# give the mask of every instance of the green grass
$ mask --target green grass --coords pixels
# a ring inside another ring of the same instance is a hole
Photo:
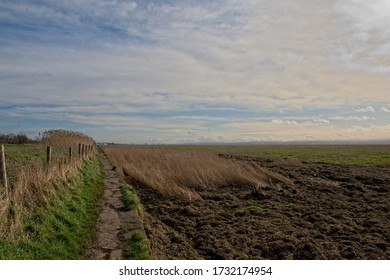
[[[338,163],[361,164],[390,164],[390,145],[373,145],[369,146],[361,145],[178,145],[172,146],[156,146],[154,147],[163,148],[188,149],[193,150],[205,150],[222,154],[228,154],[236,156],[246,156],[254,158],[273,159],[283,159],[327,163]]]
[[[136,232],[138,233],[133,234],[131,238],[127,241],[124,247],[124,255],[125,255],[127,259],[134,260],[149,260],[151,259],[150,255],[149,242],[144,234],[140,233]]]
[[[129,211],[133,210],[137,210],[137,208],[139,205],[139,200],[135,192],[134,188],[130,185],[122,182],[120,185],[120,187],[122,194],[122,202],[123,200],[125,210]]]
[[[147,260],[151,259],[149,242],[147,238],[143,232],[135,232],[130,239],[126,240],[124,246],[124,255],[126,259],[135,260]],[[122,200],[125,206],[125,210],[130,211],[136,211],[139,216],[142,217],[142,211],[140,205],[140,201],[133,186],[130,185],[124,182],[120,182],[120,187],[122,194]],[[127,229],[130,230],[141,230],[139,229]]]
[[[8,164],[28,164],[32,160],[37,160],[42,162],[46,162],[46,147],[36,144],[7,144],[3,146],[5,147],[6,160]],[[58,149],[52,148],[52,159],[59,159],[68,160],[68,149]],[[76,151],[73,151],[73,156],[76,157]]]
[[[97,154],[89,160],[86,160],[78,176],[74,177],[63,183],[56,196],[51,199],[48,204],[31,213],[26,213],[23,218],[24,234],[22,241],[16,242],[11,242],[7,240],[0,240],[0,259],[83,259],[83,255],[86,248],[93,240],[95,233],[95,227],[99,212],[98,203],[102,197],[103,175],[101,165]]]
[[[44,161],[46,158],[46,153],[44,149],[38,145],[34,144],[23,144],[19,145],[15,144],[6,144],[5,147],[6,159],[10,162],[15,162],[26,163],[31,160],[37,160]]]

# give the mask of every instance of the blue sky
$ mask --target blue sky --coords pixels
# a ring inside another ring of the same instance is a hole
[[[44,129],[59,128],[82,131],[101,141],[136,143],[175,143],[316,140],[365,140],[390,139],[390,2],[386,0],[273,0],[233,0],[193,1],[187,0],[145,1],[100,0],[36,1],[0,0],[0,133],[26,133],[33,137]]]

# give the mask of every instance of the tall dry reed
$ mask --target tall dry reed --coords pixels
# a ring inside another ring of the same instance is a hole
[[[70,147],[74,148],[78,148],[78,144],[90,145],[95,146],[94,140],[90,137],[80,132],[67,131],[63,130],[49,130],[42,133],[39,143],[44,146],[51,146],[57,149],[67,149]]]
[[[130,179],[151,187],[164,195],[181,197],[189,199],[201,199],[195,190],[200,187],[213,187],[234,184],[249,186],[260,188],[269,184],[270,180],[274,182],[289,182],[286,178],[260,167],[244,162],[220,157],[213,153],[201,151],[189,151],[170,149],[148,148],[144,148],[125,146],[109,146],[104,148],[104,152],[106,153],[113,165],[117,166],[119,172],[121,172]]]

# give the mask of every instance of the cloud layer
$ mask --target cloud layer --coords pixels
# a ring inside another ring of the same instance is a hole
[[[57,127],[87,131],[99,141],[143,142],[168,142],[294,140],[326,140],[381,139],[389,138],[389,113],[390,33],[388,29],[390,19],[385,12],[389,1],[332,0],[264,1],[255,0],[179,1],[91,1],[4,1],[0,2],[0,108],[0,132],[26,132],[33,134],[42,129]]]

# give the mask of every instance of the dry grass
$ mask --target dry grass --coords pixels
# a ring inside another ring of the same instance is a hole
[[[51,146],[55,149],[67,149],[71,147],[75,149],[78,148],[79,143],[86,145],[96,145],[93,139],[82,133],[62,130],[51,130],[43,132],[42,137],[40,144],[44,146]]]
[[[23,213],[27,213],[47,203],[52,196],[56,194],[58,187],[60,183],[77,174],[83,162],[76,157],[70,162],[61,157],[53,159],[50,165],[36,159],[24,162],[23,165],[14,165],[14,170],[8,170],[14,179],[9,186],[8,196],[1,185],[0,192],[0,236],[6,236],[8,240],[18,239],[23,235],[22,228],[22,219]],[[49,145],[58,151],[62,149],[65,151],[69,147],[78,147],[79,142],[90,146],[95,144],[92,139],[79,133],[75,133],[63,131],[50,131],[45,134],[42,140],[38,145]]]
[[[200,197],[196,192],[196,188],[205,187],[215,187],[232,184],[244,185],[258,188],[269,186],[270,182],[276,183],[281,182],[288,183],[288,179],[255,165],[240,161],[220,157],[213,153],[201,151],[189,151],[170,149],[146,148],[142,148],[126,146],[110,146],[103,148],[105,152],[114,166],[117,166],[119,172],[127,176],[129,180],[138,182],[151,187],[164,195],[171,196],[176,196],[189,199],[200,199]]]
[[[33,162],[29,165],[21,169],[17,178],[8,196],[3,195],[0,201],[0,219],[1,223],[0,230],[0,236],[6,236],[10,239],[19,239],[23,235],[22,228],[22,219],[23,213],[33,211],[42,205],[45,205],[56,193],[61,183],[77,173],[81,165],[81,161],[76,161],[71,164],[57,161],[49,166],[46,166],[40,162]]]

